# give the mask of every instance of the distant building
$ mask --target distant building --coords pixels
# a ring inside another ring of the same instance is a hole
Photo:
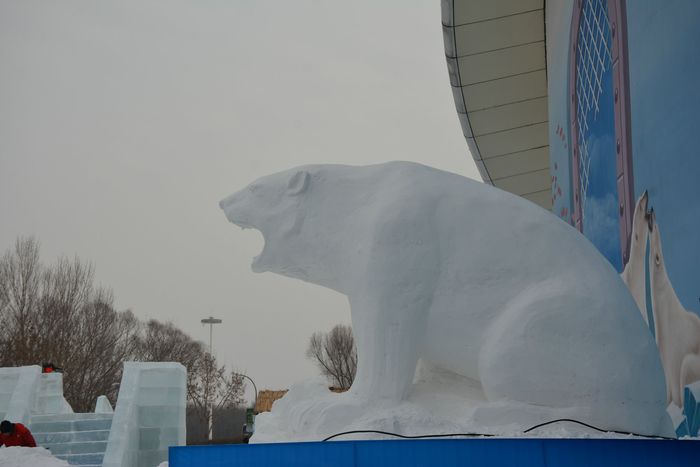
[[[271,411],[273,403],[277,400],[283,397],[289,390],[262,390],[258,392],[255,407],[255,414]]]

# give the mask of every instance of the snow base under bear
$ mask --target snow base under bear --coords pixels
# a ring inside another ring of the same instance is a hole
[[[539,411],[529,413],[525,404],[500,402],[488,403],[478,382],[447,371],[421,367],[409,397],[399,402],[383,400],[368,401],[348,393],[331,393],[326,382],[321,378],[293,385],[285,396],[275,402],[271,412],[259,414],[255,421],[255,433],[249,443],[319,441],[345,432],[374,430],[406,436],[473,434],[490,435],[501,437],[573,438],[630,438],[635,436],[609,432],[603,432],[570,422],[558,422],[524,433],[526,428],[567,416],[566,411]],[[369,432],[341,434],[333,440],[396,439],[393,435]],[[575,419],[577,410],[572,408],[568,413]]]
[[[359,360],[355,380],[348,394],[334,395],[321,386],[308,385],[292,388],[271,413],[258,418],[255,441],[317,439],[351,429],[380,429],[405,435],[473,431],[511,435],[539,423],[558,418],[571,418],[610,430],[673,436],[673,427],[666,411],[666,394],[659,352],[629,291],[608,261],[577,230],[525,199],[466,178],[413,163],[397,162],[363,167],[320,165],[302,167],[264,177],[219,203],[229,220],[240,227],[260,229],[265,241],[262,253],[253,260],[253,272],[272,272],[330,288],[348,297]],[[447,372],[414,381],[419,359]]]

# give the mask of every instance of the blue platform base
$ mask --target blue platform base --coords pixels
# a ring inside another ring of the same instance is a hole
[[[175,447],[170,448],[170,467],[270,467],[274,466],[299,467],[381,467],[398,466],[402,467],[423,466],[459,467],[468,466],[517,466],[538,467],[551,466],[584,467],[700,466],[700,441],[677,441],[626,439],[487,439],[472,439],[348,441],[239,445],[222,445]]]

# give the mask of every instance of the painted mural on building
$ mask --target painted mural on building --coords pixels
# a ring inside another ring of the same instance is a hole
[[[664,367],[669,407],[679,434],[698,434],[700,419],[695,399],[700,393],[700,188],[700,156],[698,148],[700,91],[695,79],[700,73],[700,32],[695,21],[700,15],[700,2],[685,0],[658,2],[651,0],[587,0],[548,3],[548,60],[550,108],[550,146],[553,212],[582,231],[620,273],[656,340]]]

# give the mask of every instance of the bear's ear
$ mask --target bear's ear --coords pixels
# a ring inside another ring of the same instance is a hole
[[[288,187],[287,192],[291,195],[297,195],[303,193],[307,189],[310,177],[310,174],[306,171],[297,171],[290,179],[288,183]]]

